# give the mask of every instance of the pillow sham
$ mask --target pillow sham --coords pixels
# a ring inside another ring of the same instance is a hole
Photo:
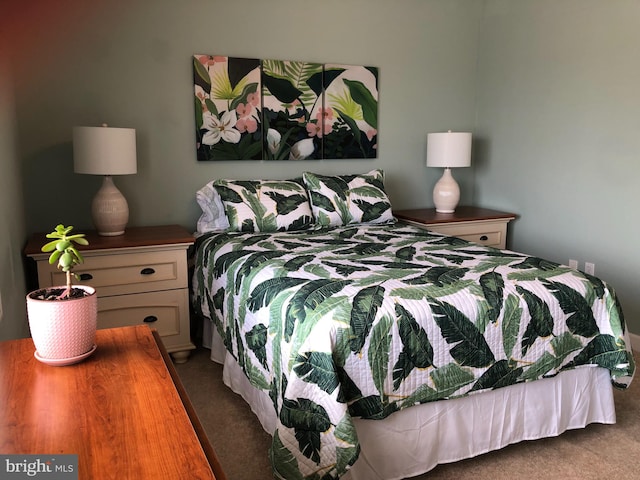
[[[202,213],[197,222],[197,234],[203,234],[209,232],[219,232],[227,230],[230,225],[225,213],[223,202],[219,194],[213,185],[214,181],[211,181],[196,192],[196,200],[202,211]]]
[[[394,219],[390,202],[384,188],[384,172],[379,169],[363,174],[355,175],[326,176],[308,172],[303,173],[303,179],[308,192],[312,211],[317,227],[328,227],[355,224],[367,224],[394,223]]]
[[[222,179],[214,181],[214,185],[221,197],[225,212],[230,224],[230,230],[249,232],[264,232],[302,230],[313,227],[313,218],[310,207],[307,193],[301,181],[289,180],[239,180]]]

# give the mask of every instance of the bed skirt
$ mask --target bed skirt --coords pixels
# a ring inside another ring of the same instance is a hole
[[[613,424],[616,420],[611,378],[607,369],[587,366],[562,372],[555,377],[519,384],[455,399],[424,404],[399,411],[382,420],[353,419],[361,446],[361,453],[356,463],[343,478],[353,480],[397,480],[422,474],[441,464],[469,458],[522,441],[556,436],[570,429],[582,428],[591,423]],[[270,399],[267,394],[252,387],[232,356],[226,354],[222,341],[217,334],[211,336],[211,326],[205,321],[205,346],[211,349],[211,359],[224,365],[223,380],[228,387],[243,397],[259,420],[264,430],[271,435],[275,429],[276,416]]]

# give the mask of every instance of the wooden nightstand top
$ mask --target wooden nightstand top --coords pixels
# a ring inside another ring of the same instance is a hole
[[[41,455],[78,454],[78,478],[128,478],[173,480],[187,476],[194,479],[225,479],[216,455],[211,447],[157,334],[146,326],[140,326],[98,330],[96,340],[97,348],[94,354],[81,363],[62,367],[48,366],[34,359],[34,346],[31,338],[0,342],[0,426],[0,451],[4,454],[34,454]]]
[[[508,221],[516,218],[516,214],[471,206],[458,206],[454,213],[437,213],[435,208],[407,209],[408,210],[394,210],[393,214],[396,218],[425,224],[453,223],[462,222],[469,222],[485,220],[496,220],[503,219]]]
[[[79,250],[95,250],[125,248],[180,244],[194,244],[194,238],[192,234],[182,226],[176,225],[164,225],[160,226],[136,227],[127,227],[123,235],[115,236],[99,236],[96,231],[90,231],[78,230],[79,233],[86,233],[86,237],[89,242],[89,246],[81,246]],[[49,240],[45,237],[46,233],[36,233],[31,236],[24,250],[26,256],[42,255],[41,247]]]

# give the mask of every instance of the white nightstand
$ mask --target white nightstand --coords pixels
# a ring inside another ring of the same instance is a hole
[[[458,206],[453,214],[436,213],[435,208],[421,209],[398,210],[393,212],[394,216],[400,220],[435,232],[458,237],[477,243],[502,249],[506,248],[507,226],[510,221],[516,218],[516,214],[487,209],[468,206]]]
[[[140,227],[129,227],[123,236],[100,236],[95,232],[86,232],[89,245],[80,249],[85,261],[73,270],[81,278],[75,282],[95,287],[98,295],[98,328],[110,328],[146,324],[157,330],[166,349],[177,363],[185,362],[194,346],[190,338],[189,294],[188,285],[187,250],[194,242],[193,236],[185,229],[177,225]],[[40,248],[48,241],[43,234],[34,234],[23,251],[36,261],[39,288],[65,284],[64,274],[54,265],[48,264],[48,254],[40,252]]]

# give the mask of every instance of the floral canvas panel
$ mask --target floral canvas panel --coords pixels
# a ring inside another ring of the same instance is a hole
[[[265,159],[270,160],[297,160],[322,158],[322,124],[318,119],[322,112],[322,64],[296,61],[262,60],[262,87]]]
[[[378,69],[374,67],[294,61],[252,59],[210,55],[193,55],[193,66],[197,159],[201,161],[222,160],[296,160],[377,158],[378,136]]]
[[[259,160],[263,158],[262,147],[262,132],[260,60],[210,55],[194,55],[193,60],[193,73],[194,77],[197,160]]]
[[[324,64],[324,75],[325,101],[323,115],[324,140],[323,145],[323,158],[327,159],[346,158],[377,158],[378,118],[378,69],[373,67],[333,64]]]

